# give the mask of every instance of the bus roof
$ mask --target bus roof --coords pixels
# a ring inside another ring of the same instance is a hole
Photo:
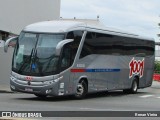
[[[71,31],[76,30],[84,30],[96,32],[100,32],[108,34],[116,35],[121,36],[137,38],[141,39],[152,40],[154,41],[154,39],[140,36],[138,35],[126,32],[124,32],[121,30],[110,28],[100,25],[87,24],[85,22],[71,21],[60,20],[56,21],[47,21],[35,23],[27,26],[22,30],[28,32],[45,33],[62,33]]]

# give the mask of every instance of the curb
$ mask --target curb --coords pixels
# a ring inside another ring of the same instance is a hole
[[[153,80],[159,82],[160,82],[160,80]]]
[[[1,90],[0,89],[0,93],[15,93],[13,91]]]

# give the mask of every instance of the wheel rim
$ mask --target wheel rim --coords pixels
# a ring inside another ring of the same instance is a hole
[[[79,83],[77,87],[77,95],[79,96],[83,95],[84,91],[84,87],[83,87],[82,83]]]
[[[137,82],[135,81],[133,85],[133,88],[134,92],[137,91]]]

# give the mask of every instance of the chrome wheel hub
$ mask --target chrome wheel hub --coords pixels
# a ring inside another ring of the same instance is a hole
[[[78,84],[77,89],[77,95],[82,95],[84,91],[84,88],[82,84]]]

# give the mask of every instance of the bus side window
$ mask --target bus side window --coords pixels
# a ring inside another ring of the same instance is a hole
[[[66,39],[74,39],[74,33],[73,32],[69,32],[66,37]]]
[[[61,60],[61,67],[62,71],[70,67],[71,61],[71,52],[70,45],[68,44],[64,46]]]
[[[77,55],[77,51],[79,47],[79,46],[83,33],[83,31],[72,31],[68,33],[67,32],[66,39],[74,39],[74,41],[70,43],[68,43],[68,44],[64,46],[62,55],[61,60],[61,65],[62,71],[70,67],[70,65],[71,67],[75,59],[76,53]]]
[[[92,44],[91,44],[93,39],[95,35],[96,34],[94,34],[90,32],[88,32],[85,39],[84,45],[83,45],[81,53],[79,59],[80,57],[80,59],[85,57],[93,53],[94,48]]]

